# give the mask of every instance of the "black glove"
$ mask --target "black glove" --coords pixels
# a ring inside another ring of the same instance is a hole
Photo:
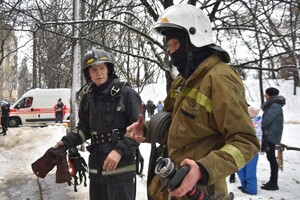
[[[136,151],[136,174],[140,176],[142,179],[144,175],[143,173],[144,163],[144,159],[141,153],[140,152],[139,148],[137,148]]]
[[[265,132],[263,132],[261,146],[261,152],[268,152],[269,150],[268,141],[267,137],[267,133]]]
[[[85,174],[87,171],[87,165],[83,157],[81,157],[80,153],[79,153],[77,148],[73,147],[71,149],[70,147],[68,154],[69,164],[71,168],[72,169],[71,174],[74,179],[74,191],[77,192],[77,190],[76,186],[81,184],[84,177],[84,184],[85,188],[87,186],[86,181],[86,174]],[[69,182],[69,185],[71,185],[71,182]]]

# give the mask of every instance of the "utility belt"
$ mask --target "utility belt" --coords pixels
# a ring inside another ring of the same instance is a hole
[[[95,145],[107,143],[116,143],[120,140],[123,140],[124,138],[125,130],[114,129],[110,132],[102,133],[98,133],[95,131],[91,132],[92,137],[91,138],[91,145]]]
[[[91,138],[91,146],[96,145],[108,143],[116,144],[119,140],[123,140],[125,138],[124,136],[126,132],[125,129],[121,130],[117,129],[114,129],[110,132],[98,134],[95,131],[91,132],[92,137]],[[102,171],[102,175],[105,176],[111,175],[120,174],[128,172],[136,172],[136,174],[142,177],[144,176],[143,174],[144,160],[138,148],[137,147],[135,154],[135,164],[122,167],[116,169],[111,171]],[[89,169],[89,173],[96,174],[98,173],[98,169]]]

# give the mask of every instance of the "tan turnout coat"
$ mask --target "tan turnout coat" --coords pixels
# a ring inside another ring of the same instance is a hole
[[[217,55],[212,55],[202,63],[186,81],[180,76],[173,81],[172,85],[167,97],[164,102],[164,110],[172,113],[172,122],[169,130],[167,142],[169,156],[178,165],[186,158],[192,159],[203,166],[208,174],[208,183],[204,185],[199,182],[199,186],[202,190],[214,195],[216,199],[226,200],[228,193],[225,177],[234,173],[241,168],[257,154],[259,150],[259,143],[252,125],[247,109],[244,86],[238,73],[229,65],[220,60]],[[148,187],[148,193],[154,200],[167,199],[168,192],[159,192],[158,177],[155,177],[152,184]]]

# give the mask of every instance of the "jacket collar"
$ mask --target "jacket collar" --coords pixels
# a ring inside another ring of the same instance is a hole
[[[269,100],[264,103],[262,107],[263,111],[268,108],[274,103],[281,104],[279,105],[284,106],[285,104],[285,99],[284,97],[279,95],[280,96],[274,96],[269,99]]]
[[[186,81],[186,83],[187,83],[199,78],[199,77],[203,77],[208,71],[214,67],[216,63],[221,62],[222,62],[219,57],[215,54],[214,54],[210,56],[205,60],[203,61]]]

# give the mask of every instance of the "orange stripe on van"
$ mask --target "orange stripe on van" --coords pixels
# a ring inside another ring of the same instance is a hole
[[[13,114],[26,114],[41,113],[54,113],[54,108],[33,108],[35,109],[27,108],[22,108],[20,109],[10,109],[10,113]],[[69,113],[70,113],[70,109],[67,109],[66,112]]]

